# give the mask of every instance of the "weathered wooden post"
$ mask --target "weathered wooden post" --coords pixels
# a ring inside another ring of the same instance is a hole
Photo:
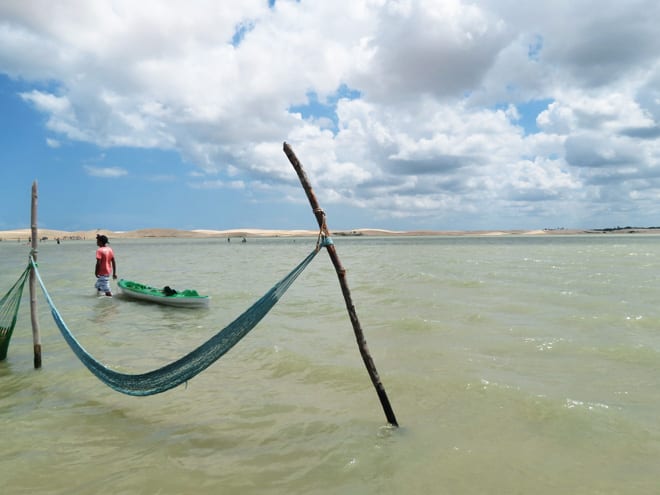
[[[339,259],[334,244],[325,246],[336,271],[344,298],[347,310],[353,327],[360,353],[384,410],[388,422],[394,426],[399,426],[392,408],[375,366],[374,362],[369,352],[365,338],[353,304],[346,278],[346,272]],[[307,177],[300,162],[289,145],[285,142],[283,146],[284,151],[296,172],[304,189],[323,235],[330,236],[326,223],[325,213],[320,207]]]
[[[34,369],[41,368],[42,361],[41,356],[41,343],[37,310],[36,287],[36,276],[33,268],[29,275],[30,308],[32,325],[34,356]],[[38,235],[37,218],[37,207],[38,201],[37,186],[37,182],[34,181],[32,187],[31,214],[31,256],[37,262]]]

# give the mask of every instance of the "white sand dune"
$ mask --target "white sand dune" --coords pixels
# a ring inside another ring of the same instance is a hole
[[[113,231],[104,229],[81,231],[70,231],[51,229],[38,229],[39,238],[71,240],[69,239],[92,240],[100,233],[107,235],[110,239],[117,238],[173,238],[254,237],[305,237],[318,235],[318,230],[290,229],[262,229],[244,228],[225,230],[202,229],[186,230],[159,228],[147,228],[130,231]],[[345,236],[498,236],[521,235],[564,235],[594,233],[604,234],[602,231],[570,229],[546,230],[548,229],[522,230],[440,231],[430,230],[396,231],[383,229],[359,228],[360,229],[337,230],[332,231],[331,235],[338,237]],[[12,240],[26,241],[32,236],[29,228],[10,230],[0,231],[0,240],[8,241]],[[660,233],[659,229],[647,228],[640,228],[632,230],[623,229],[619,231],[608,232],[608,234],[629,233],[649,233],[656,234]]]

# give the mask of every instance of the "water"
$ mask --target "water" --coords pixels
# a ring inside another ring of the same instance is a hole
[[[542,237],[335,238],[370,350],[401,427],[390,428],[360,357],[333,267],[322,252],[270,314],[228,354],[186,385],[157,396],[138,398],[121,395],[104,386],[77,361],[59,334],[39,293],[44,368],[32,370],[32,346],[27,291],[6,362],[0,363],[0,477],[3,493],[80,494],[403,494],[656,494],[659,488],[660,440],[660,282],[660,237],[648,235]],[[93,296],[94,242],[42,243],[39,252],[40,272],[59,310],[83,346],[107,365],[125,372],[141,372],[161,366],[197,346],[249,306],[311,250],[313,239],[250,239],[246,245],[217,240],[110,240],[117,256],[119,276],[156,285],[196,289],[213,297],[210,309],[189,311]],[[0,242],[0,291],[4,294],[26,265],[27,246]]]

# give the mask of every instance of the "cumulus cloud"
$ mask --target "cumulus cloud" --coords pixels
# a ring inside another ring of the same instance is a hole
[[[411,219],[428,227],[484,228],[523,218],[527,225],[536,226],[577,215],[576,223],[607,222],[593,211],[627,214],[633,211],[659,212],[650,202],[658,186],[660,119],[660,41],[654,21],[660,18],[660,5],[650,0],[613,1],[561,0],[528,3],[510,0],[339,0],[332,2],[263,1],[133,2],[35,2],[7,0],[0,4],[0,73],[45,84],[20,96],[44,115],[53,142],[77,141],[101,146],[176,150],[200,175],[188,184],[194,188],[275,189],[283,197],[295,183],[281,153],[281,141],[289,141],[303,160],[324,201],[345,204],[386,217]],[[304,118],[298,109],[311,107],[313,99],[332,108],[330,116]],[[87,173],[111,178],[129,173],[124,169],[87,167]],[[549,102],[540,111],[530,114],[530,102]]]
[[[431,0],[422,0],[413,2],[388,2],[374,13],[378,19],[373,34],[363,46],[365,64],[359,68],[354,84],[365,90],[366,96],[373,100],[388,101],[403,99],[417,99],[421,95],[432,95],[438,98],[449,97],[462,97],[464,93],[478,87],[499,53],[510,41],[511,33],[507,32],[504,22],[478,6],[454,0],[439,2]]]
[[[119,167],[100,167],[85,165],[84,169],[88,175],[95,177],[104,178],[108,178],[112,179],[128,175],[128,171]]]

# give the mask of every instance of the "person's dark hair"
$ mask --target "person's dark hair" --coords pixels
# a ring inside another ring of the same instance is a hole
[[[109,241],[108,237],[105,235],[99,234],[98,233],[96,237],[98,241],[99,241],[104,245],[108,243]]]

